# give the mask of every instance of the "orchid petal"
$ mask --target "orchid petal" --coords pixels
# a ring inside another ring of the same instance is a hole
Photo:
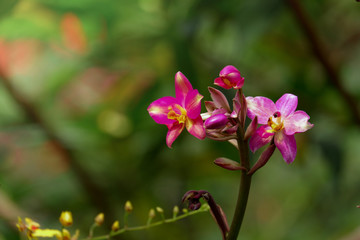
[[[211,115],[222,114],[228,115],[228,113],[225,109],[221,108],[219,108],[215,110],[211,113],[213,114]]]
[[[176,99],[178,99],[180,101],[181,105],[184,105],[185,101],[187,95],[190,90],[193,90],[193,88],[191,84],[184,74],[183,75],[180,71],[176,73],[175,78],[175,85]]]
[[[274,133],[270,132],[271,129],[272,128],[266,125],[263,125],[253,134],[249,142],[249,146],[251,151],[254,152],[256,151],[263,146],[270,142],[273,138]]]
[[[309,123],[308,121],[310,118],[310,116],[303,111],[298,110],[289,116],[288,116],[284,122],[284,126],[285,130],[284,130],[286,135],[293,135],[296,133],[300,132],[304,132],[313,127],[313,124]]]
[[[241,104],[237,98],[234,98],[233,101],[233,112],[231,113],[231,117],[234,118],[236,118],[238,115],[241,109]]]
[[[197,138],[202,139],[203,139],[206,137],[206,133],[204,128],[203,125],[203,121],[200,115],[195,119],[193,119],[187,118],[186,123],[186,127],[189,133]]]
[[[221,75],[219,76],[225,77],[232,73],[239,73],[240,76],[240,74],[239,70],[235,67],[231,65],[229,65],[225,67],[220,71],[219,75]]]
[[[166,138],[166,142],[168,147],[169,147],[170,149],[172,144],[175,140],[180,134],[183,131],[184,127],[185,124],[180,124],[176,122],[176,123],[168,125],[168,130]]]
[[[283,117],[287,117],[288,116],[296,110],[298,102],[298,98],[295,95],[287,93],[288,94],[284,94],[281,98],[276,101],[276,107]]]
[[[273,101],[265,97],[246,97],[247,108],[248,108],[247,114],[250,119],[254,119],[255,116],[259,117],[258,118],[258,123],[261,124],[267,124],[269,117],[271,116],[277,111],[276,106],[273,102]]]
[[[192,119],[194,119],[198,117],[200,115],[201,111],[201,101],[203,97],[201,94],[199,94],[198,90],[190,90],[186,97],[185,104],[185,108],[187,112],[187,116]]]
[[[296,141],[294,135],[287,135],[282,131],[280,131],[275,134],[274,141],[276,146],[279,150],[283,157],[286,163],[290,164],[291,163],[294,161],[297,151]]]
[[[222,92],[214,88],[210,87],[208,89],[210,93],[214,103],[217,108],[223,108],[227,110],[227,112],[230,112],[230,107],[228,102],[226,98]]]
[[[205,113],[201,113],[200,116],[201,116],[203,121],[204,121],[213,115],[210,114],[212,113],[206,112]]]
[[[215,110],[216,108],[215,104],[213,103],[215,102],[210,101],[206,101],[204,102],[206,110],[209,112],[211,112]]]
[[[175,120],[171,119],[168,118],[169,107],[173,105],[178,103],[178,101],[173,97],[166,96],[156,100],[150,104],[148,108],[147,109],[150,115],[154,120],[156,123],[161,124],[171,124],[175,122]]]
[[[214,80],[214,84],[223,88],[228,89],[232,88],[232,85],[229,84],[229,82],[225,82],[223,78],[219,77]]]

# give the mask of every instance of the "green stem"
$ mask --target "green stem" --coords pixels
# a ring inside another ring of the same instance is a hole
[[[250,167],[249,158],[249,153],[248,142],[244,138],[244,129],[240,126],[242,125],[240,122],[237,134],[238,139],[237,139],[240,158],[240,162],[241,166],[245,168],[245,169],[241,171],[240,185],[239,189],[237,202],[236,207],[230,229],[228,234],[226,240],[236,240],[240,230],[244,216],[247,204],[250,189],[251,181],[251,175],[247,175],[247,172]],[[242,99],[242,92],[240,92],[240,99]]]
[[[109,237],[111,237],[127,232],[135,231],[144,230],[154,227],[164,224],[169,223],[176,222],[176,221],[198,213],[203,212],[209,211],[209,207],[203,207],[199,208],[198,210],[189,212],[185,214],[168,219],[164,219],[156,222],[151,223],[146,225],[134,227],[129,227],[123,228],[119,230],[106,235],[84,239],[85,240],[89,239],[94,240],[100,240],[109,239]]]

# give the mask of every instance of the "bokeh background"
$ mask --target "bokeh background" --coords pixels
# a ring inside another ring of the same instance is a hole
[[[17,216],[33,218],[47,228],[59,227],[58,218],[62,210],[72,210],[75,223],[71,230],[79,229],[84,239],[96,213],[104,212],[107,225],[118,218],[122,224],[124,202],[129,199],[133,204],[134,211],[128,220],[132,226],[144,224],[150,208],[161,206],[169,218],[174,205],[181,205],[181,197],[189,189],[207,189],[222,207],[230,220],[234,209],[239,181],[239,173],[226,171],[214,165],[212,160],[221,156],[237,160],[238,154],[230,144],[208,140],[200,141],[186,132],[176,140],[171,150],[165,144],[166,127],[158,125],[149,117],[146,108],[153,101],[163,96],[174,95],[174,74],[181,70],[206,99],[210,99],[207,89],[223,67],[230,64],[236,66],[245,78],[244,93],[248,96],[266,96],[275,100],[288,91],[299,97],[299,107],[310,115],[315,127],[306,133],[297,134],[298,152],[295,162],[288,166],[277,151],[269,163],[254,176],[247,212],[240,235],[243,240],[360,239],[360,213],[360,163],[360,81],[359,77],[360,55],[360,4],[354,0],[243,0],[239,1],[191,0],[75,0],[0,0],[0,240],[21,239],[15,227]],[[222,238],[209,213],[202,213],[178,222],[143,231],[121,235],[118,239],[173,239],[202,239],[213,240]],[[235,92],[226,91],[230,100]],[[96,233],[106,232],[98,228]]]

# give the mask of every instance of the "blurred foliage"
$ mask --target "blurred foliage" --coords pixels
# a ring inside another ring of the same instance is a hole
[[[344,239],[360,226],[360,210],[355,207],[360,201],[359,182],[360,132],[338,90],[330,84],[321,65],[314,56],[292,13],[283,0],[244,0],[240,1],[190,0],[175,1],[157,0],[79,0],[75,1],[21,0],[1,0],[0,5],[0,68],[20,95],[29,102],[73,154],[72,156],[104,193],[101,197],[112,211],[105,214],[108,225],[122,216],[125,200],[132,200],[134,211],[129,220],[132,225],[143,225],[150,207],[161,206],[169,216],[174,205],[179,205],[183,194],[189,189],[206,189],[211,193],[231,220],[239,179],[238,172],[228,172],[215,166],[211,161],[220,156],[237,159],[237,154],[230,144],[208,140],[200,141],[186,133],[176,140],[171,150],[165,144],[166,127],[155,124],[146,111],[147,106],[156,98],[174,94],[174,74],[181,70],[209,101],[208,87],[223,67],[230,64],[236,66],[245,78],[244,93],[249,96],[260,95],[276,100],[287,91],[299,96],[299,108],[307,112],[315,126],[311,131],[297,136],[298,155],[292,166],[285,165],[278,151],[270,162],[254,176],[245,222],[241,232],[241,239]],[[20,239],[14,225],[17,215],[29,216],[49,227],[58,226],[57,218],[64,209],[73,212],[75,226],[79,227],[84,238],[95,215],[102,209],[94,203],[69,163],[53,145],[42,125],[28,119],[22,107],[18,105],[11,93],[1,84],[0,97],[0,239]],[[359,102],[360,86],[358,67],[360,63],[359,3],[352,1],[323,0],[319,1],[306,0],[301,2],[321,38],[329,49],[329,55],[338,65],[343,87]],[[200,214],[168,226],[135,233],[127,233],[120,239],[220,239],[220,234],[210,215]]]

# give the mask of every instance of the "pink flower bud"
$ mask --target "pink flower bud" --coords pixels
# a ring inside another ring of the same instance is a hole
[[[274,144],[270,144],[264,151],[261,155],[258,160],[250,170],[248,173],[248,175],[251,175],[255,173],[255,172],[266,164],[274,152],[276,147]]]
[[[215,79],[214,84],[224,88],[227,89],[233,88],[238,89],[242,88],[242,87],[244,83],[244,78],[242,77],[241,76],[240,72],[233,66],[229,65],[225,67],[220,71],[219,77]]]
[[[219,166],[225,169],[234,171],[237,170],[246,170],[246,168],[242,167],[238,162],[225,158],[218,158],[214,160],[214,163]]]
[[[256,131],[257,130],[258,122],[257,116],[255,116],[255,117],[252,121],[247,128],[245,133],[244,140],[248,140]]]
[[[225,126],[226,126],[227,122],[228,122],[228,118],[223,114],[216,114],[207,119],[204,124],[206,129],[219,129]]]

